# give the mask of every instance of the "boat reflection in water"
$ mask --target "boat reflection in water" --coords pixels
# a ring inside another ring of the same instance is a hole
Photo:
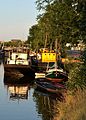
[[[12,79],[12,81],[10,78],[6,78],[5,76],[4,80],[4,84],[6,88],[7,86],[7,92],[9,93],[9,97],[12,101],[13,100],[19,99],[17,100],[22,99],[27,99],[30,97],[28,96],[31,86],[32,83],[30,83],[26,80],[27,79],[23,77],[19,79],[14,79],[16,80]]]
[[[30,88],[30,86],[28,85],[7,85],[7,90],[9,93],[11,101],[12,100],[14,100],[19,99],[17,100],[22,99],[28,99],[28,91]]]
[[[64,97],[62,93],[58,92],[56,95],[56,93],[52,93],[41,91],[40,90],[36,88],[33,95],[34,100],[36,103],[36,111],[40,114],[38,115],[42,116],[42,119],[45,120],[57,120],[59,115],[59,102],[63,102],[64,101]]]

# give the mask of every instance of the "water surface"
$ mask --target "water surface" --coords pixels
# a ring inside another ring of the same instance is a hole
[[[0,66],[0,120],[86,120],[86,91],[82,91],[78,92],[74,95],[70,94],[64,94],[60,92],[56,94],[47,93],[43,91],[41,91],[35,88],[35,86],[34,82],[21,84],[8,83],[4,82],[5,79],[4,74],[4,70],[3,63],[1,63]]]
[[[53,119],[54,115],[52,114],[55,114],[54,107],[54,103],[55,105],[58,100],[58,99],[61,100],[61,99],[57,98],[57,96],[50,94],[45,93],[41,93],[40,91],[34,89],[34,83],[23,84],[17,85],[19,84],[10,84],[4,83],[4,70],[3,63],[1,63],[0,66],[0,119],[3,120],[49,120]]]

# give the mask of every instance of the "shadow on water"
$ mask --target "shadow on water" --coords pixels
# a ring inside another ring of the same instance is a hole
[[[41,114],[42,116],[42,120],[55,120],[55,118],[59,113],[59,102],[62,102],[64,100],[64,96],[63,95],[61,92],[55,93],[51,93],[43,91],[40,91],[37,87],[34,91],[33,96],[33,98],[36,104],[36,110],[40,116]]]
[[[23,84],[34,83],[34,79],[32,77],[28,77],[22,76],[24,77],[14,76],[8,76],[4,75],[4,84],[10,84],[8,83],[13,84]]]
[[[64,97],[62,93],[60,92],[54,93],[45,91],[38,88],[36,88],[34,94],[38,94],[37,95],[49,97],[50,99],[57,100],[61,102],[64,100]]]

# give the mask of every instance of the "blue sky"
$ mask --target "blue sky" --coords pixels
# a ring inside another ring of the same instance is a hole
[[[27,40],[28,32],[29,34],[29,29],[32,25],[36,24],[36,21],[37,13],[35,1],[37,0],[0,0],[0,41],[5,41],[13,39],[16,39]]]

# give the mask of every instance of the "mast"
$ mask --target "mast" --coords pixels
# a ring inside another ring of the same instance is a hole
[[[56,50],[55,53],[56,51],[56,56],[55,67],[57,69],[58,64],[57,66],[58,55],[57,44],[57,39],[56,37],[55,46]]]

